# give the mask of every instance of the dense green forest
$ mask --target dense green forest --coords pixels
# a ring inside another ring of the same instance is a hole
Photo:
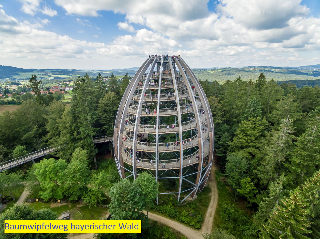
[[[117,109],[122,95],[129,82],[129,77],[127,76],[120,82],[113,76],[107,83],[103,81],[101,75],[93,79],[86,75],[78,79],[73,90],[72,101],[70,105],[64,104],[50,95],[42,95],[40,91],[40,82],[33,76],[30,80],[30,86],[35,93],[35,95],[24,101],[22,106],[13,112],[4,112],[0,118],[0,162],[17,156],[21,156],[26,153],[41,149],[48,146],[55,146],[65,145],[57,155],[62,157],[69,162],[74,151],[79,147],[87,151],[93,160],[97,151],[93,142],[94,137],[107,136],[112,136],[113,130],[113,125]]]
[[[261,73],[257,81],[242,81],[240,77],[234,81],[228,81],[222,85],[217,82],[201,82],[210,103],[215,124],[215,152],[220,171],[225,175],[234,195],[234,200],[245,200],[247,207],[254,212],[252,220],[242,222],[247,225],[245,230],[233,227],[226,222],[223,229],[240,238],[319,238],[320,221],[320,206],[319,202],[320,182],[320,140],[320,87],[303,87],[298,89],[294,84],[278,84],[274,81],[267,81],[264,75]]]
[[[220,217],[219,230],[207,238],[212,238],[247,238],[320,238],[320,206],[319,202],[320,180],[320,87],[298,87],[294,84],[269,81],[261,73],[257,81],[243,81],[240,77],[233,81],[226,81],[223,85],[216,82],[201,81],[211,107],[215,128],[215,158],[219,168],[218,176],[226,178],[226,184],[221,186],[226,191],[231,189],[233,200],[244,202],[246,209],[251,212],[245,216],[238,212],[239,208],[226,205],[218,209],[224,214]],[[0,194],[10,196],[10,189],[22,180],[30,182],[29,187],[45,201],[67,199],[73,201],[81,199],[93,206],[100,204],[104,201],[106,192],[114,199],[113,203],[117,203],[112,186],[117,187],[139,204],[134,204],[137,212],[150,208],[155,195],[147,200],[142,200],[129,193],[133,191],[143,194],[141,185],[124,180],[120,182],[114,164],[97,162],[96,155],[98,151],[93,141],[95,137],[106,135],[112,137],[114,120],[121,97],[130,80],[127,75],[121,82],[112,77],[107,83],[103,81],[100,75],[96,78],[91,78],[87,75],[77,80],[72,96],[72,103],[67,105],[53,98],[49,101],[42,96],[39,90],[39,81],[34,77],[29,80],[35,95],[32,99],[24,101],[22,106],[14,112],[6,112],[0,116],[0,162],[49,146],[64,146],[52,156],[35,165],[22,176],[16,172],[19,168],[0,174]],[[142,184],[153,185],[147,178],[144,183],[141,177]],[[116,206],[110,208],[117,215]],[[126,203],[132,208],[131,199]],[[2,183],[11,180],[12,184]],[[135,219],[142,215],[137,213]],[[126,218],[132,218],[131,214]]]

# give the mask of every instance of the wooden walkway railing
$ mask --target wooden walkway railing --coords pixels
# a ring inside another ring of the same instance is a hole
[[[50,153],[54,152],[60,148],[61,146],[59,147],[47,147],[34,152],[32,152],[28,154],[23,156],[24,157],[17,158],[3,162],[0,163],[0,172],[23,164],[32,161],[36,160],[35,159],[43,157]],[[113,140],[112,137],[103,136],[103,137],[98,138],[94,138],[94,143],[99,143],[110,142]]]

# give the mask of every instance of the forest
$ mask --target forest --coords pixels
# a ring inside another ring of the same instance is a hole
[[[230,233],[241,238],[320,238],[320,206],[319,202],[320,180],[320,150],[319,145],[320,141],[320,88],[307,86],[298,89],[295,84],[287,83],[278,84],[274,80],[267,81],[262,72],[256,81],[242,81],[240,77],[233,81],[228,81],[222,85],[217,82],[201,82],[209,101],[215,124],[215,151],[217,160],[221,173],[226,176],[226,180],[234,195],[234,200],[245,200],[246,206],[253,213],[251,219],[241,222],[242,226],[236,228],[231,225],[230,221],[224,224],[224,229]]]
[[[216,225],[217,230],[205,238],[320,238],[320,206],[319,202],[320,184],[320,88],[307,86],[299,88],[293,83],[280,83],[268,79],[261,73],[257,80],[244,81],[240,78],[220,84],[216,81],[200,81],[209,101],[215,126],[215,160],[218,166],[217,178],[223,180],[224,191],[230,191],[234,202],[243,202],[246,212],[239,212],[238,208],[226,204],[218,206],[219,221]],[[27,170],[24,166],[0,174],[0,194],[11,197],[10,189],[22,181],[26,181],[31,189],[39,194],[44,201],[51,201],[67,198],[72,201],[82,200],[92,206],[100,204],[104,201],[106,191],[111,197],[116,198],[114,186],[130,198],[128,205],[139,212],[153,206],[154,195],[144,201],[134,197],[130,192],[137,192],[142,195],[151,194],[142,190],[147,185],[157,187],[148,176],[143,176],[135,183],[122,179],[118,184],[119,176],[113,163],[99,161],[96,157],[98,150],[93,141],[96,136],[113,136],[113,125],[120,100],[131,78],[125,76],[121,82],[112,77],[107,83],[103,81],[101,75],[91,78],[87,75],[75,81],[71,104],[65,104],[55,99],[47,100],[41,95],[36,77],[29,79],[35,95],[32,99],[26,99],[20,108],[13,112],[5,112],[0,117],[0,162],[19,157],[35,150],[50,146],[57,147],[63,145],[55,154],[47,157]],[[121,205],[115,199],[114,214]],[[142,214],[130,215],[126,218],[138,218]],[[153,235],[149,226],[145,235]],[[110,143],[105,150],[113,151]],[[31,214],[27,208],[21,208]],[[181,206],[187,208],[189,204]]]

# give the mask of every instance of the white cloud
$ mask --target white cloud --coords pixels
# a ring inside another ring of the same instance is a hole
[[[2,9],[0,9],[0,26],[13,26],[18,24],[18,22],[14,17],[6,15],[5,11]]]
[[[122,66],[133,63],[128,59],[144,59],[147,54],[181,54],[192,67],[260,65],[284,65],[297,64],[301,59],[311,64],[317,62],[320,46],[320,18],[308,17],[309,11],[305,6],[300,5],[301,0],[219,0],[216,12],[209,12],[207,8],[208,0],[164,0],[160,1],[148,0],[126,0],[122,1],[110,0],[106,1],[96,0],[87,1],[79,0],[55,0],[56,4],[63,7],[67,14],[79,14],[76,19],[79,24],[91,27],[91,23],[83,16],[99,16],[99,11],[107,10],[125,14],[125,21],[117,23],[119,28],[131,32],[127,35],[115,37],[114,42],[106,43],[80,41],[67,36],[62,36],[52,32],[37,30],[47,23],[45,19],[35,24],[27,22],[20,22],[9,16],[0,13],[0,40],[7,48],[0,47],[0,51],[4,53],[1,59],[21,58],[44,59],[53,64],[59,64],[66,63],[70,65],[82,63],[83,67],[106,68],[104,61]],[[20,0],[29,6],[29,14],[38,11],[40,0]],[[99,61],[94,61],[91,57],[95,54],[99,54]],[[69,63],[65,58],[73,58]],[[85,33],[82,29],[77,33]],[[90,58],[90,63],[85,60]]]
[[[6,31],[0,34],[0,40],[4,43],[0,47],[0,51],[3,52],[2,58],[13,57],[23,57],[27,58],[37,56],[41,58],[52,58],[61,57],[68,53],[69,57],[83,54],[85,49],[83,48],[94,48],[104,46],[104,43],[90,43],[73,39],[68,36],[63,36],[52,32],[36,29],[42,27],[41,23],[31,24],[27,21],[19,22],[16,19],[9,16],[1,9],[0,12],[0,19],[2,19],[2,26],[6,28]],[[47,19],[38,19],[44,24],[50,21]]]
[[[33,16],[38,10],[39,5],[41,1],[42,0],[20,0],[20,1],[22,4],[22,8],[21,10],[25,13]]]
[[[60,0],[55,0],[56,4],[63,7],[68,14],[77,14],[85,16],[98,16],[98,11],[107,10],[126,14],[126,18],[127,22],[118,23],[119,28],[132,32],[134,28],[129,23],[144,25],[153,31],[161,34],[177,41],[187,42],[192,45],[192,40],[205,39],[212,41],[217,45],[245,45],[254,44],[258,42],[280,43],[306,33],[305,28],[297,29],[296,24],[301,18],[305,19],[309,11],[305,6],[300,5],[301,0],[220,0],[217,6],[218,12],[214,13],[208,11],[207,6],[208,0],[192,0],[188,1],[182,0],[165,0],[161,1],[143,0],[127,0],[121,1],[111,0],[107,1],[93,0],[89,2],[78,0],[72,0],[68,1]]]
[[[52,7],[45,6],[44,7],[41,11],[42,13],[51,17],[55,16],[57,15],[57,11],[51,8]]]
[[[22,2],[22,6],[21,10],[25,13],[34,16],[37,12],[41,12],[42,14],[47,15],[51,17],[57,15],[57,11],[53,9],[49,6],[45,5],[42,10],[41,8],[40,10],[40,3],[43,1],[41,0],[20,0],[21,4]]]
[[[145,24],[145,20],[143,16],[144,15],[130,15],[130,14],[126,16],[126,18],[130,23],[134,23],[143,25]]]
[[[196,19],[202,17],[204,17],[209,14],[207,7],[208,0],[191,0],[187,1],[181,0],[174,0],[176,1],[168,0],[157,1],[149,0],[125,0],[121,1],[113,0],[106,1],[96,0],[87,1],[77,0],[71,0],[67,1],[63,0],[55,0],[56,4],[64,8],[67,12],[67,14],[77,14],[85,16],[98,16],[97,11],[106,10],[123,13],[136,16],[137,15],[143,15],[147,14],[152,15],[161,15],[165,16],[172,15],[181,20],[185,20]]]
[[[89,25],[90,22],[86,19],[84,19],[76,18],[77,22],[84,26],[87,26],[91,27],[90,23]]]
[[[2,8],[3,7],[0,3],[0,8]]]
[[[44,25],[48,24],[49,22],[50,24],[50,20],[46,19],[40,19],[38,16],[38,20],[40,20],[40,22]]]
[[[235,0],[221,0],[221,4],[218,5],[218,9],[224,14],[233,18],[236,22],[240,23],[249,28],[257,29],[262,30],[287,27],[288,21],[292,18],[301,16],[304,17],[308,15],[308,11],[307,7],[300,5],[301,0]]]
[[[162,37],[161,35],[145,29],[139,29],[134,36],[126,35],[118,37],[111,43],[102,47],[97,49],[97,54],[102,56],[107,55],[111,56],[116,59],[120,58],[125,59],[133,57],[137,59],[146,57],[146,55],[155,54],[166,54],[169,52],[173,52],[175,47],[182,47],[179,43],[173,40]]]
[[[100,36],[97,35],[93,35],[93,37],[98,38]]]
[[[126,31],[133,32],[135,31],[132,25],[130,25],[126,22],[118,22],[118,24],[117,24],[120,30],[121,29],[126,30]]]

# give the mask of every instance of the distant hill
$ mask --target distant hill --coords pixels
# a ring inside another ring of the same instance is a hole
[[[228,80],[234,80],[240,76],[244,80],[256,80],[261,72],[266,76],[267,80],[284,81],[289,81],[320,80],[320,64],[314,65],[295,67],[285,67],[263,66],[250,66],[239,68],[233,68],[229,67],[221,68],[198,68],[192,69],[199,80],[217,81],[224,82]],[[117,76],[122,76],[127,73],[132,77],[140,67],[135,67],[123,69],[101,70],[89,70],[67,69],[26,69],[9,66],[0,65],[0,80],[4,80],[8,79],[13,80],[22,80],[29,79],[32,74],[36,74],[39,79],[46,79],[50,80],[55,79],[65,79],[74,76],[82,76],[86,74],[92,77],[96,77],[99,73],[103,76],[109,76],[113,74]]]
[[[0,65],[0,80],[4,80],[8,79],[13,80],[22,80],[29,79],[33,73],[35,74],[41,79],[45,78],[50,80],[53,79],[63,79],[74,76],[82,76],[86,74],[92,77],[96,77],[99,73],[103,76],[109,76],[113,74],[117,76],[124,76],[127,72],[129,76],[133,76],[139,68],[135,67],[126,69],[99,70],[88,70],[66,69],[26,69],[9,66]]]
[[[3,78],[9,78],[13,76],[14,75],[18,75],[20,73],[27,72],[31,72],[35,71],[31,69],[26,69],[20,68],[9,66],[0,65],[0,79]]]
[[[301,66],[298,68],[305,69],[315,69],[320,70],[320,64],[315,65],[303,66]]]
[[[212,81],[216,80],[222,82],[229,80],[234,80],[240,76],[244,80],[257,80],[261,72],[266,76],[267,80],[283,81],[300,80],[313,80],[320,79],[320,65],[312,65],[314,66],[296,67],[284,67],[262,66],[251,66],[240,68],[233,68],[229,67],[223,68],[201,69],[194,69],[194,73],[198,79]]]

